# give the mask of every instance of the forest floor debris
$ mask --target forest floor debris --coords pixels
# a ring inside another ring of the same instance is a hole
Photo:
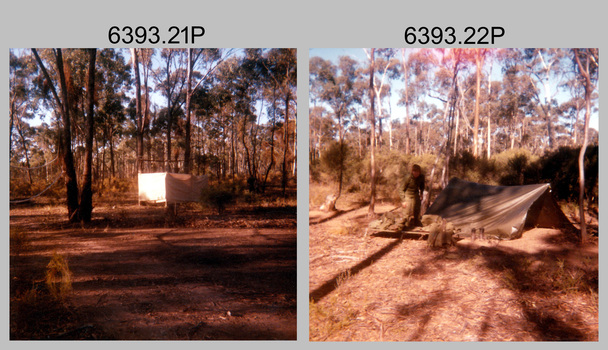
[[[365,231],[369,222],[368,207],[353,206],[337,213],[310,210],[309,250],[309,336],[311,341],[598,341],[598,242],[596,236],[583,246],[570,242],[560,230],[537,228],[525,231],[522,238],[510,241],[464,239],[449,248],[430,249],[424,240],[370,235]],[[391,210],[392,205],[376,204],[376,214]]]
[[[188,205],[183,206],[177,216],[169,217],[162,206],[138,206],[135,200],[95,208],[92,222],[88,225],[68,224],[64,207],[48,206],[17,206],[10,210],[11,245],[10,254],[10,336],[12,340],[31,339],[204,340],[296,340],[296,207],[269,207],[265,210],[241,208],[231,211],[220,217]],[[50,294],[45,284],[45,270],[54,254],[64,257],[69,266],[71,287],[59,299]]]

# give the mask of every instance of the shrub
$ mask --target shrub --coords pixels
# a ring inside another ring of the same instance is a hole
[[[346,162],[349,155],[349,148],[347,144],[334,141],[329,146],[327,150],[322,153],[320,162],[322,168],[325,173],[329,174],[337,180],[335,181],[339,181],[340,169],[342,169],[342,176],[344,181],[345,174],[347,166]]]
[[[216,186],[209,186],[202,191],[201,196],[201,204],[217,209],[218,215],[222,215],[228,205],[235,203],[237,197],[231,188],[227,185],[218,185]]]
[[[523,149],[510,149],[492,156],[491,160],[493,163],[493,177],[497,184],[502,185],[521,185],[530,183],[528,179],[529,177],[529,165],[538,160],[539,158],[533,155],[529,150]]]
[[[550,182],[554,193],[558,199],[569,200],[578,200],[579,190],[578,177],[579,179],[578,159],[580,148],[562,147],[544,157],[530,167],[530,177],[539,182]],[[598,170],[598,146],[587,148],[585,155],[584,165],[585,169],[585,190],[589,198],[593,199],[597,198]]]

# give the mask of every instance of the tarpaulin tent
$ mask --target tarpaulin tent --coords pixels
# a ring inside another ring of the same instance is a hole
[[[198,176],[187,174],[165,173],[140,173],[138,176],[139,201],[160,203],[164,202],[169,203],[198,202],[200,199],[202,189],[208,186],[208,176]]]
[[[570,223],[551,194],[550,184],[541,184],[517,186],[494,186],[465,181],[457,178],[453,178],[428,209],[424,215],[436,215],[445,219],[464,232],[471,232],[471,229],[484,229],[485,235],[496,236],[502,239],[512,239],[521,237],[524,227],[571,227]]]

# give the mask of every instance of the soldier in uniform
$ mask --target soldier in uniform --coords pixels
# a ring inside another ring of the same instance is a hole
[[[415,164],[412,167],[411,173],[405,180],[400,190],[400,196],[404,213],[405,214],[407,226],[421,226],[420,218],[421,200],[425,185],[425,178],[419,165]]]

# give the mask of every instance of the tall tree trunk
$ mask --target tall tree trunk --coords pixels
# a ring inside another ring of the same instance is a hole
[[[370,104],[371,102],[370,111],[371,137],[370,142],[370,179],[371,183],[370,198],[370,204],[369,206],[368,215],[374,215],[375,211],[376,191],[376,182],[375,159],[375,140],[376,136],[375,127],[375,108],[374,103],[375,99],[374,82],[374,77],[375,49],[371,47],[370,58],[370,81],[369,86]]]
[[[273,106],[272,104],[273,115],[271,128],[270,147],[270,161],[265,173],[264,179],[262,187],[262,192],[264,192],[266,187],[268,177],[271,170],[274,165],[275,161],[274,156],[274,139],[276,120],[276,106],[275,89],[273,89]]]
[[[483,59],[478,52],[475,56],[476,64],[477,68],[476,73],[476,90],[475,105],[474,116],[473,139],[473,156],[476,157],[478,156],[478,148],[479,140],[478,142],[479,118],[479,112],[480,96],[481,96],[480,92],[481,86],[480,87],[481,81],[481,72],[483,63]]]
[[[60,146],[64,178],[66,185],[66,193],[67,199],[66,203],[68,211],[68,217],[71,222],[79,221],[78,208],[79,208],[78,199],[78,187],[73,156],[71,148],[71,133],[70,112],[71,106],[68,97],[67,85],[64,70],[64,64],[61,49],[55,49],[55,59],[59,76],[62,98],[60,99],[55,89],[52,81],[43,63],[38,54],[36,49],[31,49],[42,71],[50,86],[58,106],[60,110],[63,123]]]
[[[142,172],[143,168],[143,162],[142,164],[143,154],[143,129],[144,125],[142,115],[141,87],[139,65],[139,54],[136,48],[131,48],[132,61],[134,69],[135,78],[136,100],[136,113],[137,125],[136,136],[137,168],[138,172]]]
[[[231,118],[230,128],[231,132],[230,142],[230,169],[231,177],[233,181],[235,180],[236,172],[236,136],[235,123],[236,115],[236,111],[233,110],[233,114]]]
[[[191,107],[192,85],[192,74],[194,62],[193,61],[193,48],[188,49],[187,70],[187,80],[186,103],[186,120],[184,160],[184,173],[189,174],[191,166],[190,167],[191,161],[190,162],[191,155]]]
[[[71,106],[68,95],[66,79],[65,80],[64,65],[61,49],[57,49],[56,54],[57,69],[59,74],[63,100],[63,121],[64,125],[63,132],[63,158],[67,195],[67,203],[69,220],[72,222],[76,222],[79,218],[78,212],[78,189],[77,178],[75,170],[73,155],[71,147],[71,118],[69,113]]]
[[[487,159],[490,159],[491,155],[491,120],[489,114],[488,116],[488,120],[487,125],[488,123],[487,138]]]
[[[489,160],[491,156],[491,113],[489,110],[488,112],[487,119],[488,117],[487,126],[488,127],[487,134],[487,159]],[[490,66],[488,76],[488,87],[487,100],[491,100],[492,99],[491,84],[491,79],[493,63],[494,62],[490,61]]]
[[[455,111],[456,115],[456,118],[454,131],[453,150],[453,154],[456,155],[457,153],[458,147],[459,129],[460,115],[459,110],[457,110]]]
[[[166,172],[172,172],[171,163],[171,153],[172,149],[171,144],[171,133],[172,129],[173,121],[171,110],[171,99],[169,95],[167,97],[168,108],[167,106],[167,128],[166,143],[167,141],[166,150],[167,159],[166,168]]]
[[[581,233],[581,242],[586,244],[587,236],[584,200],[585,195],[584,158],[588,142],[588,129],[591,107],[591,96],[594,89],[591,80],[591,75],[590,68],[592,52],[588,49],[584,65],[580,60],[579,55],[579,50],[575,48],[574,53],[576,62],[581,74],[584,79],[585,95],[585,111],[584,130],[583,143],[580,151],[578,160],[579,170],[579,210]]]
[[[408,72],[406,59],[405,52],[405,48],[402,48],[402,62],[404,74],[404,80],[405,84],[404,89],[405,116],[405,138],[406,136],[405,145],[405,153],[410,155],[410,122],[409,105],[408,82]]]
[[[93,208],[92,203],[92,154],[93,146],[94,124],[94,119],[93,115],[94,111],[95,85],[95,71],[96,49],[89,49],[89,59],[88,76],[87,93],[88,107],[86,125],[85,152],[85,162],[83,178],[83,185],[80,202],[80,211],[81,219],[86,222],[90,222]]]
[[[344,137],[342,117],[342,108],[335,110],[338,118],[339,138],[339,156],[340,154],[338,169],[338,192],[336,196],[336,200],[340,198],[343,185],[344,161],[344,151],[345,153],[344,144]]]
[[[146,140],[147,148],[147,158],[150,162],[151,158],[151,147],[152,149],[150,134],[149,136],[150,113],[150,102],[148,86],[148,79],[150,68],[146,63],[143,67],[144,87],[144,93],[143,116],[144,121],[143,124],[143,130],[142,141]],[[145,166],[144,171],[150,171],[151,164],[148,162],[146,168]]]
[[[292,172],[291,177],[295,178],[297,174],[297,139],[295,131],[297,130],[297,120],[294,115],[294,128],[293,147],[293,157]]]
[[[286,193],[287,179],[287,157],[289,145],[289,106],[291,98],[291,92],[288,86],[286,88],[287,90],[285,98],[285,114],[284,137],[284,152],[283,156],[282,177],[282,183],[283,195],[287,194]]]
[[[30,186],[33,183],[32,176],[31,177],[30,162],[29,153],[27,145],[27,142],[24,136],[22,126],[21,120],[17,120],[17,124],[16,122],[17,129],[21,142],[24,153],[24,155],[26,162],[27,174]]]
[[[109,151],[110,149],[110,178],[113,179],[116,175],[114,150],[113,135],[114,134],[113,130],[110,130],[109,147],[110,145]]]
[[[388,118],[389,138],[389,150],[393,151],[392,150],[393,146],[392,125],[392,106],[390,100],[390,91],[389,94],[388,102],[389,110]]]

